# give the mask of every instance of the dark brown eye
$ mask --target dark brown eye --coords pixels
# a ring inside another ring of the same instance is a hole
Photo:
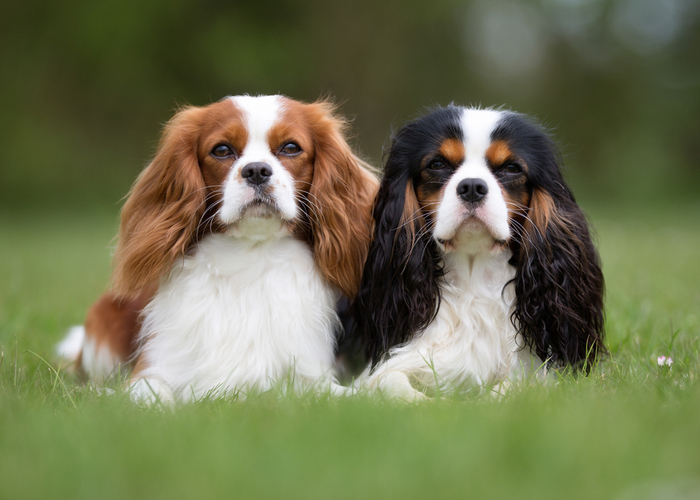
[[[438,160],[434,160],[427,165],[429,169],[438,171],[443,169],[446,168],[446,164],[442,161]]]
[[[280,150],[280,154],[282,154],[288,156],[294,156],[298,154],[302,151],[300,147],[300,146],[293,142],[289,142],[284,145]]]
[[[224,144],[220,144],[215,146],[211,153],[214,156],[218,158],[226,158],[233,155],[234,153],[231,147]]]
[[[518,174],[522,172],[522,170],[521,166],[516,163],[510,163],[512,164],[505,165],[502,169],[502,171],[508,174]]]

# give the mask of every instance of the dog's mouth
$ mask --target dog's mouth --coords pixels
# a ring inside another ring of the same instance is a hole
[[[235,237],[254,242],[261,242],[276,238],[289,233],[290,222],[285,219],[283,212],[274,198],[261,194],[257,194],[254,198],[240,207],[239,216],[236,221],[228,226],[227,234],[231,235]]]
[[[464,217],[457,231],[472,233],[481,233],[486,231],[489,232],[489,224],[480,217],[480,216],[473,212],[471,212]]]
[[[436,238],[437,242],[443,247],[445,251],[454,251],[459,248],[463,248],[467,249],[471,248],[486,247],[492,252],[507,246],[507,241],[497,236],[489,223],[485,221],[475,213],[471,212],[464,217],[461,222],[456,228],[452,236],[448,238]]]
[[[241,208],[241,218],[258,218],[267,219],[280,216],[280,210],[275,200],[265,195],[259,195]]]

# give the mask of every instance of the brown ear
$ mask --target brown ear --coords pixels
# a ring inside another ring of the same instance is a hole
[[[335,285],[349,298],[354,298],[358,290],[362,272],[373,230],[372,208],[378,187],[378,182],[365,163],[353,154],[343,135],[345,123],[333,115],[334,107],[326,101],[309,105],[311,126],[315,131],[316,150],[313,176],[309,199],[322,216],[309,218],[313,229],[313,243],[316,263],[327,280]]]
[[[168,273],[175,260],[183,256],[195,239],[197,227],[205,209],[205,186],[200,169],[197,154],[197,144],[200,108],[190,107],[179,111],[165,127],[155,158],[139,176],[132,188],[121,213],[121,222],[116,251],[114,256],[113,291],[119,297],[130,296]]]

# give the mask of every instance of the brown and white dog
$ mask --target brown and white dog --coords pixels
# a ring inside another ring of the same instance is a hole
[[[352,298],[357,292],[372,230],[371,210],[378,183],[365,164],[352,153],[343,136],[344,125],[327,102],[306,104],[281,96],[237,96],[203,107],[185,107],[166,125],[155,159],[139,176],[122,211],[118,243],[114,259],[113,288],[90,309],[84,327],[76,327],[58,347],[64,357],[76,359],[81,369],[92,379],[103,379],[122,365],[133,364],[130,387],[135,400],[185,401],[254,390],[264,391],[287,377],[296,384],[333,385],[335,333],[340,323],[334,307],[341,296]]]

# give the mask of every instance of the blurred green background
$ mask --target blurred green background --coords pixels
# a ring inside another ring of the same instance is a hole
[[[570,179],[580,199],[642,204],[694,200],[700,180],[697,164],[700,127],[700,2],[693,0],[431,0],[290,1],[82,0],[4,2],[0,23],[0,211],[115,209],[134,179],[154,151],[160,127],[179,103],[207,104],[229,94],[280,93],[306,101],[332,95],[353,122],[353,144],[370,162],[379,165],[392,130],[421,113],[425,106],[448,103],[502,105],[536,116],[553,130],[563,149]]]
[[[247,2],[202,0],[5,0],[0,13],[0,498],[231,498],[368,498],[460,498],[467,492],[475,498],[697,498],[700,471],[697,422],[700,411],[700,265],[696,254],[700,243],[700,170],[696,165],[700,143],[700,0],[357,0],[260,0]],[[159,130],[179,103],[207,104],[229,94],[279,93],[309,101],[331,94],[353,121],[352,144],[377,166],[393,130],[434,104],[503,105],[535,116],[552,129],[562,148],[571,185],[596,227],[607,283],[607,333],[611,356],[589,377],[569,377],[498,400],[441,401],[415,408],[352,401],[331,404],[269,399],[238,405],[204,402],[173,414],[142,411],[118,397],[105,398],[66,372],[59,380],[39,358],[56,361],[51,348],[108,285],[111,236],[115,235],[120,201],[156,148]],[[661,354],[675,359],[673,369],[656,365]]]

